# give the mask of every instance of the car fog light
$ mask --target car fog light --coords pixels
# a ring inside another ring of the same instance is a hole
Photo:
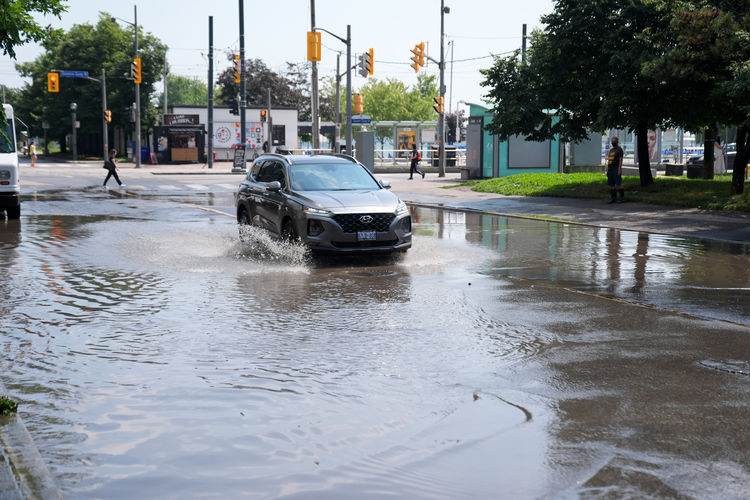
[[[411,232],[412,228],[411,227],[411,217],[407,217],[403,219],[401,223],[401,227],[404,232]]]
[[[321,222],[313,219],[308,221],[308,225],[307,232],[309,236],[318,236],[324,232],[324,228]]]

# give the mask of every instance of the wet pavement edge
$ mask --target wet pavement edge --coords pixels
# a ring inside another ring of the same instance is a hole
[[[63,498],[35,445],[20,416],[16,415],[0,417],[0,500],[22,500],[26,499],[57,500]],[[0,383],[0,395],[10,395],[1,382]]]

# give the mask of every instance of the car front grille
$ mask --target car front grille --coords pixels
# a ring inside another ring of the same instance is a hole
[[[395,216],[391,213],[379,214],[338,214],[333,216],[334,221],[341,226],[345,233],[354,233],[360,231],[366,231],[387,232]]]
[[[395,246],[398,242],[398,238],[393,240],[379,241],[335,241],[331,242],[334,247],[343,249],[350,248],[348,249],[365,248],[382,247],[386,248]]]

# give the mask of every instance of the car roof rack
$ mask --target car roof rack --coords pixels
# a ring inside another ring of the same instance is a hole
[[[346,159],[354,163],[358,163],[358,162],[353,156],[341,153],[320,153],[320,155],[324,155],[337,157],[341,158]]]

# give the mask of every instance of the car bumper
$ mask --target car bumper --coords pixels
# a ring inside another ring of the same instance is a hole
[[[302,219],[304,226],[298,228],[298,234],[313,252],[320,253],[370,253],[404,251],[410,248],[412,237],[411,218],[409,214],[394,217],[387,227],[378,228],[383,230],[373,231],[375,239],[371,239],[373,234],[362,234],[367,233],[366,228],[344,228],[334,218],[313,216]],[[318,230],[322,225],[322,233],[314,235],[310,233],[311,227]]]
[[[0,209],[3,209],[11,207],[15,207],[20,205],[20,194],[17,192],[0,192]]]

